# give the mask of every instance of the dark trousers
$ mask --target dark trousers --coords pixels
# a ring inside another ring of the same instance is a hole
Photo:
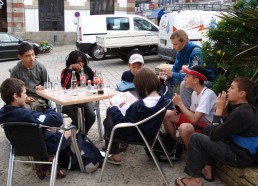
[[[232,150],[230,146],[222,141],[211,141],[209,137],[209,136],[203,134],[197,133],[195,133],[191,135],[190,139],[187,153],[187,157],[185,171],[188,174],[193,177],[201,177],[202,175],[202,170],[205,165],[212,165],[215,160],[219,160],[221,162],[233,167],[243,167],[247,166],[252,165],[253,162],[249,160],[245,160],[238,157]]]
[[[109,141],[111,133],[112,130],[114,126],[110,117],[109,118],[108,109],[107,112],[106,117],[103,122],[105,134],[104,136],[105,140],[105,148],[106,150],[109,142]],[[112,146],[111,144],[110,154],[118,154],[119,152],[119,143],[114,141],[113,140]]]
[[[94,123],[96,119],[96,115],[92,103],[85,103],[83,104],[75,105],[71,105],[63,106],[62,111],[62,113],[67,114],[72,120],[72,124],[78,127],[77,109],[78,105],[80,107],[84,107],[84,113],[85,125],[85,129],[86,133],[88,132]]]

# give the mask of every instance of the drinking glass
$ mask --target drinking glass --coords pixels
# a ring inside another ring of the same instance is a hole
[[[166,77],[166,73],[163,71],[159,73],[159,78],[162,86],[163,85],[164,85]]]

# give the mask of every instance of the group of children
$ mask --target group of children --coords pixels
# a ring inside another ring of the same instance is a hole
[[[184,143],[188,153],[186,164],[185,172],[192,177],[186,178],[178,178],[175,182],[176,185],[202,185],[201,177],[211,182],[214,177],[212,171],[212,162],[216,159],[233,166],[240,167],[249,166],[257,161],[256,152],[258,148],[257,144],[258,136],[257,109],[249,103],[255,91],[255,85],[249,78],[243,77],[235,78],[227,92],[222,92],[217,97],[215,93],[203,84],[207,79],[207,71],[201,66],[196,65],[189,68],[181,68],[186,75],[184,81],[186,87],[193,90],[191,97],[191,105],[189,109],[183,103],[180,95],[176,94],[172,97],[174,107],[167,110],[166,114],[163,121],[165,130],[174,138],[176,137],[176,130],[178,130],[180,137]],[[139,99],[128,108],[124,116],[118,108],[118,107],[111,104],[107,111],[107,115],[104,121],[105,136],[109,136],[112,129],[117,123],[130,122],[134,123],[152,115],[167,104],[170,101],[160,92],[161,86],[158,76],[151,70],[144,67],[144,60],[141,54],[137,53],[130,56],[128,65],[130,69],[123,73],[121,80],[134,83],[137,93]],[[31,85],[26,78],[21,80],[17,75],[16,78],[9,78],[4,81],[1,86],[1,97],[5,103],[4,107],[0,109],[0,122],[21,121],[38,123],[50,126],[55,126],[59,127],[63,121],[61,115],[53,110],[48,108],[44,113],[23,108],[30,99],[26,94],[26,92],[30,93],[27,85]],[[68,56],[66,62],[66,68],[62,71],[61,78],[61,83],[63,87],[69,88],[72,70],[76,71],[78,83],[80,70],[83,68],[89,79],[93,79],[94,72],[88,65],[88,61],[86,55],[78,51],[73,51]],[[17,66],[29,70],[33,71],[37,63],[33,57],[33,50],[29,46],[27,50],[22,49],[19,54],[21,61]],[[49,154],[55,154],[56,142],[61,133],[57,130],[55,133],[45,130],[44,134],[48,149]],[[89,131],[92,125],[95,121],[95,116],[94,109],[91,103],[81,104],[86,110],[84,117],[87,131]],[[122,160],[119,154],[119,144],[113,141],[108,162],[115,164],[121,164]],[[137,140],[139,137],[133,129],[129,130],[120,129],[116,134],[119,138],[127,140],[133,139]],[[73,120],[73,124],[77,125],[76,113],[74,107],[79,105],[71,105],[63,108],[63,112],[67,113]],[[147,137],[151,137],[155,122],[142,125],[141,130]],[[66,131],[63,143],[63,150],[68,147],[67,140],[71,134],[70,131]],[[22,61],[27,55],[29,65],[25,66]],[[34,86],[34,89],[41,88],[43,81]],[[107,147],[109,140],[105,137],[105,146]],[[44,69],[42,75],[43,79],[47,76]],[[231,110],[226,109],[230,106]],[[227,115],[224,114],[228,111]]]

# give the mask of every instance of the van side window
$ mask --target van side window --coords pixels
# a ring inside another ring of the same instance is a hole
[[[106,20],[107,26],[107,30],[129,30],[129,18],[125,17],[107,17]]]
[[[135,17],[134,20],[134,30],[141,31],[153,31],[158,32],[158,29],[153,25],[149,22],[141,18]]]

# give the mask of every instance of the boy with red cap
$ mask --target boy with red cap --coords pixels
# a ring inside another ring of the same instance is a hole
[[[202,132],[204,127],[211,123],[215,110],[215,104],[217,96],[212,90],[204,86],[204,81],[207,81],[207,72],[205,68],[197,65],[190,68],[191,69],[185,68],[182,69],[186,75],[184,79],[186,87],[194,90],[191,97],[191,103],[190,110],[186,107],[182,101],[180,96],[177,93],[173,98],[174,105],[176,105],[176,109],[172,111],[168,110],[165,116],[163,121],[165,129],[171,136],[175,138],[176,134],[176,127],[178,127],[179,132],[180,136],[184,143],[187,149],[189,139],[191,135],[195,132]]]

